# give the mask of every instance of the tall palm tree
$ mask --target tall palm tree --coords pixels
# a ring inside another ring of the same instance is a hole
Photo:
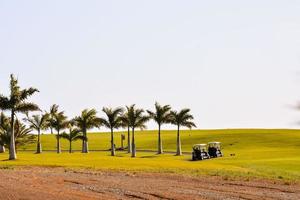
[[[177,126],[177,151],[176,155],[182,155],[181,145],[180,134],[180,127],[182,126],[187,127],[191,129],[192,127],[196,127],[196,126],[191,120],[195,119],[194,118],[189,112],[190,112],[190,109],[186,109],[188,108],[184,109],[183,109],[178,112],[176,111],[171,111],[171,123]]]
[[[60,137],[68,140],[69,142],[69,153],[72,153],[72,142],[75,141],[79,140],[83,140],[85,139],[83,135],[82,134],[80,129],[76,128],[73,127],[73,123],[71,121],[68,126],[69,132],[70,133],[67,133],[65,132],[60,135]]]
[[[53,133],[53,125],[54,117],[58,112],[58,107],[60,107],[56,104],[53,104],[50,108],[48,115],[49,115],[48,122],[48,126],[50,129],[52,135]]]
[[[155,106],[155,110],[154,112],[147,110],[147,111],[150,116],[158,125],[158,154],[162,154],[163,153],[163,149],[161,135],[161,127],[163,124],[170,123],[170,112],[171,108],[170,105],[166,105],[162,106],[158,103],[156,101]]]
[[[0,96],[0,109],[4,110],[8,110],[11,111],[11,126],[10,124],[11,130],[10,138],[9,159],[13,160],[17,159],[15,144],[15,139],[14,128],[15,118],[17,113],[26,113],[30,111],[34,111],[39,110],[39,108],[36,104],[28,102],[25,101],[31,96],[39,90],[36,89],[31,87],[27,89],[21,89],[19,85],[18,84],[18,80],[11,73],[10,80],[10,94],[8,97],[1,95]]]
[[[126,110],[128,110],[121,116],[120,116],[122,124],[122,125],[123,128],[127,128],[127,151],[128,153],[132,153],[131,143],[130,134],[130,126],[129,121],[128,112],[130,108],[131,107],[126,106]]]
[[[115,156],[115,150],[114,139],[113,130],[116,129],[120,128],[122,125],[122,120],[120,116],[122,115],[123,111],[123,109],[118,107],[114,109],[105,107],[101,110],[106,114],[107,119],[103,118],[100,118],[101,122],[101,124],[105,126],[106,128],[110,129],[111,133],[111,156]]]
[[[95,109],[89,109],[91,110],[86,109],[82,111],[81,115],[74,118],[74,121],[77,127],[82,131],[84,138],[82,146],[82,153],[87,153],[89,152],[88,147],[88,143],[87,130],[97,127],[98,128],[100,128],[101,122],[100,118],[99,118],[96,116],[97,112]]]
[[[45,130],[47,127],[48,120],[49,116],[50,115],[46,113],[44,114],[38,115],[34,115],[31,117],[30,118],[28,114],[27,116],[28,117],[23,120],[27,122],[30,124],[30,128],[36,130],[38,133],[37,148],[36,152],[37,154],[42,153],[41,136],[40,138],[41,130]]]
[[[135,138],[135,132],[134,132],[136,128],[145,129],[146,127],[145,123],[150,120],[149,116],[144,115],[144,110],[142,109],[136,109],[134,104],[129,107],[128,114],[128,118],[129,124],[132,129],[132,157],[136,157],[136,153]]]
[[[65,129],[67,128],[69,122],[68,122],[67,118],[62,110],[61,112],[60,112],[55,115],[54,114],[53,123],[53,127],[57,132],[56,138],[57,140],[57,153],[61,153],[60,138],[60,132]]]

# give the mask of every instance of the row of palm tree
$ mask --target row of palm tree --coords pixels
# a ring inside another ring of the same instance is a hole
[[[61,153],[60,139],[63,138],[68,140],[70,144],[69,152],[72,152],[72,142],[76,140],[82,140],[82,153],[89,153],[87,131],[94,128],[99,128],[103,126],[109,129],[111,134],[111,155],[114,156],[116,151],[114,141],[114,129],[127,128],[128,135],[127,142],[127,150],[131,155],[132,157],[136,157],[135,132],[137,128],[142,130],[146,128],[146,123],[151,119],[157,123],[158,127],[158,154],[163,154],[163,143],[161,137],[161,127],[165,124],[172,124],[177,126],[177,148],[176,155],[181,155],[182,153],[181,149],[180,130],[181,125],[182,126],[190,128],[197,126],[192,122],[193,117],[190,113],[190,109],[182,109],[180,112],[172,111],[170,105],[161,106],[159,103],[155,103],[155,110],[153,111],[137,108],[134,104],[130,106],[126,106],[125,109],[120,107],[112,108],[105,107],[101,110],[105,113],[105,117],[97,117],[97,111],[94,109],[86,109],[82,111],[80,115],[69,120],[63,111],[59,111],[59,106],[55,104],[51,106],[49,112],[46,111],[42,112],[40,108],[35,104],[27,101],[28,98],[38,91],[37,89],[31,87],[27,89],[20,89],[17,79],[11,74],[10,87],[10,95],[7,97],[3,95],[0,95],[0,109],[4,111],[7,110],[11,112],[11,116],[9,120],[10,125],[7,132],[9,137],[9,159],[13,160],[17,158],[16,152],[15,129],[15,123],[20,123],[19,120],[15,120],[17,113],[22,113],[26,115],[25,121],[30,125],[30,130],[37,130],[37,148],[36,153],[42,153],[41,136],[41,131],[50,129],[52,135],[54,130],[58,133],[56,134],[57,146],[57,153]],[[43,113],[30,116],[28,112],[39,111]],[[70,132],[62,132],[67,129]],[[0,151],[2,145],[0,139]]]

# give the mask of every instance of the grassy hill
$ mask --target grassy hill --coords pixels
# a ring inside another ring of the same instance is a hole
[[[190,161],[191,156],[158,155],[154,153],[146,153],[138,152],[138,157],[133,159],[128,154],[121,152],[117,152],[118,157],[110,157],[108,152],[93,152],[87,155],[79,153],[58,155],[48,152],[41,155],[37,155],[30,152],[22,152],[22,149],[27,150],[35,150],[35,144],[23,147],[19,149],[19,160],[15,162],[7,161],[0,162],[0,165],[50,165],[72,167],[90,167],[98,169],[137,170],[164,171],[180,173],[220,175],[226,176],[259,177],[293,180],[300,180],[300,130],[238,129],[231,130],[227,129],[224,130],[186,130],[181,132],[182,146],[184,151],[190,152],[193,144],[200,143],[206,143],[210,141],[221,141],[225,156],[221,158],[195,162]],[[156,150],[157,142],[157,131],[142,131],[136,133],[136,144],[138,149]],[[110,148],[110,137],[109,133],[89,133],[89,144],[90,150],[106,150]],[[164,149],[170,151],[175,151],[176,147],[176,131],[163,131],[162,134]],[[55,150],[55,136],[46,134],[42,136],[43,150]],[[120,134],[126,132],[119,132],[115,134],[116,141],[116,145],[120,147]],[[74,142],[74,149],[81,150],[81,142]],[[62,148],[68,150],[68,143],[62,140]],[[1,154],[0,160],[7,158],[7,155]],[[235,154],[235,156],[230,156],[230,154]]]
[[[300,142],[300,130],[281,130],[259,129],[225,129],[223,130],[185,130],[181,131],[182,147],[184,151],[191,151],[192,145],[198,143],[206,143],[210,141],[221,141],[223,146],[224,151],[232,151],[233,154],[236,151],[256,149],[256,147],[261,148],[285,148],[281,150],[288,148],[299,148]],[[137,149],[149,149],[156,150],[157,146],[157,131],[136,131],[136,141]],[[110,133],[88,133],[90,151],[91,150],[106,150],[110,148]],[[164,148],[166,150],[175,151],[176,147],[176,131],[162,131],[162,136]],[[43,150],[56,150],[56,140],[55,135],[45,134],[42,137]],[[121,145],[120,137],[121,133],[126,135],[125,146],[127,143],[127,132],[115,132],[115,142],[117,146]],[[19,150],[35,150],[35,144],[22,147]],[[77,150],[81,150],[81,142],[78,141],[73,143],[73,148]],[[61,141],[63,149],[68,150],[68,142],[62,139]]]

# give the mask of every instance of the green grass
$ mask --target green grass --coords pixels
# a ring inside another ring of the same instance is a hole
[[[202,174],[217,175],[235,177],[259,177],[275,179],[292,180],[300,181],[300,131],[296,130],[265,130],[250,129],[246,130],[204,130],[182,131],[181,135],[183,151],[190,152],[193,144],[198,143],[206,143],[210,141],[220,141],[223,145],[223,151],[226,157],[196,162],[190,162],[191,156],[157,155],[154,153],[146,153],[138,152],[138,158],[130,158],[130,155],[122,152],[117,152],[118,157],[113,157],[109,156],[109,152],[92,152],[88,154],[75,153],[70,155],[66,153],[59,155],[53,152],[46,152],[40,155],[29,152],[22,151],[22,149],[31,150],[35,150],[35,145],[30,145],[19,149],[18,157],[18,161],[5,161],[7,154],[0,154],[0,165],[5,166],[26,165],[61,166],[74,168],[79,167],[110,170],[124,170],[165,172],[190,174],[197,175]],[[136,139],[137,149],[143,149],[156,150],[157,136],[157,131],[144,131],[136,133]],[[109,133],[91,133],[89,136],[89,144],[90,150],[104,150],[109,149]],[[164,150],[175,151],[176,136],[175,131],[162,131]],[[42,135],[43,150],[55,150],[55,139],[54,135]],[[120,132],[115,134],[117,146],[120,146]],[[74,143],[74,149],[80,150],[81,144],[79,141]],[[62,146],[66,151],[68,147],[67,141],[62,141]],[[230,156],[230,154],[235,154],[235,156]]]

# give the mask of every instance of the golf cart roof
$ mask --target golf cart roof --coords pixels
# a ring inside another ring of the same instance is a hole
[[[206,146],[206,144],[195,144],[194,147],[197,146]]]
[[[220,142],[210,142],[207,144],[220,144]]]

